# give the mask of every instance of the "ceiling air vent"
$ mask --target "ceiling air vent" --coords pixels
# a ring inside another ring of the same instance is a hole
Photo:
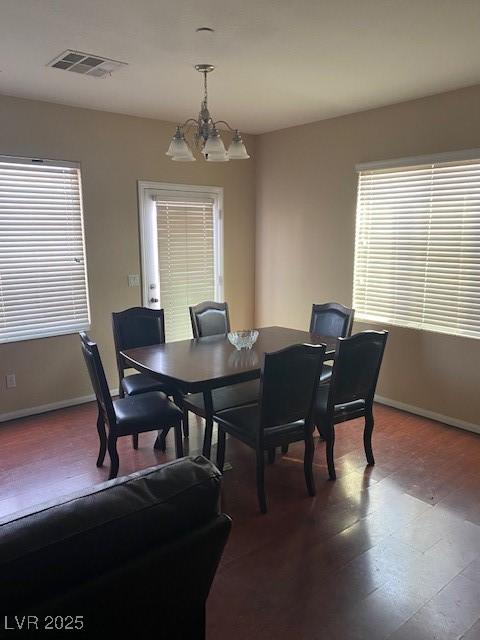
[[[48,66],[58,69],[101,78],[108,76],[120,68],[127,66],[127,63],[122,62],[91,54],[84,53],[77,51],[67,50],[48,63]]]

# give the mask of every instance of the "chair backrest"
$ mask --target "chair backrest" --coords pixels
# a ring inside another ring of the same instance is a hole
[[[230,331],[230,323],[228,307],[228,303],[219,303],[211,301],[206,301],[194,306],[189,307],[193,335],[194,339],[214,335],[225,334]]]
[[[354,315],[354,309],[348,308],[338,303],[332,302],[323,304],[313,304],[312,309],[310,327],[310,332],[322,336],[339,337],[348,337],[351,333]]]
[[[106,418],[110,424],[115,424],[115,416],[112,401],[100,355],[98,349],[97,344],[91,340],[85,332],[80,333],[82,351],[98,405],[102,408]]]
[[[330,385],[328,405],[330,410],[335,405],[362,399],[369,403],[373,402],[377,382],[387,338],[389,331],[365,331],[348,338],[339,339],[337,347]]]
[[[265,354],[261,377],[261,423],[264,428],[288,423],[300,420],[309,420],[310,418],[325,354],[326,345],[315,345],[297,344],[275,352]]]
[[[116,350],[121,350],[157,344],[161,344],[165,342],[165,334],[164,309],[151,309],[143,307],[133,307],[120,312],[112,313],[112,322]]]
[[[127,349],[158,344],[163,344],[165,341],[164,309],[151,309],[143,307],[133,307],[120,312],[112,313],[112,317],[113,333],[118,367],[120,374],[124,368],[123,360],[120,356],[120,351]]]

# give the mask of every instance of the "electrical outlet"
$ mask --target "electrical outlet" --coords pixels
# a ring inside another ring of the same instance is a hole
[[[140,285],[140,275],[138,274],[134,274],[132,275],[128,275],[128,286],[131,287],[139,287]]]
[[[16,377],[14,373],[12,374],[10,374],[6,375],[6,385],[7,389],[15,388],[16,386]]]

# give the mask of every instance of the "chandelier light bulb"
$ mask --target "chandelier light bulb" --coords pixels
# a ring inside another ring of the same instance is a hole
[[[221,137],[216,128],[213,128],[210,133],[205,143],[202,153],[205,155],[225,155],[226,151]]]
[[[239,160],[251,158],[248,154],[244,143],[238,130],[236,130],[235,134],[229,147],[227,152],[229,159],[234,160],[239,159]]]
[[[222,153],[211,153],[207,154],[205,159],[209,162],[228,162],[230,159],[227,153],[227,152]]]
[[[196,159],[193,154],[189,148],[188,149],[188,153],[183,154],[185,155],[177,155],[172,157],[173,162],[174,161],[181,162],[189,162],[196,161]]]
[[[168,149],[166,155],[170,156],[173,161],[181,161],[185,162],[190,161],[194,161],[196,160],[181,131],[180,127],[178,126],[175,134],[171,141]]]

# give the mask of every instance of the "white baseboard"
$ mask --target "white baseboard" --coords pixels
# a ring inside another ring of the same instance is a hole
[[[382,404],[405,411],[459,428],[480,434],[480,425],[464,421],[448,416],[440,414],[418,407],[404,403],[377,395],[375,395],[375,401]]]
[[[27,408],[0,414],[0,423],[21,418],[44,413],[55,410],[86,403],[95,400],[95,394],[84,396],[42,405]],[[118,395],[118,388],[110,390],[111,395],[114,396]]]

